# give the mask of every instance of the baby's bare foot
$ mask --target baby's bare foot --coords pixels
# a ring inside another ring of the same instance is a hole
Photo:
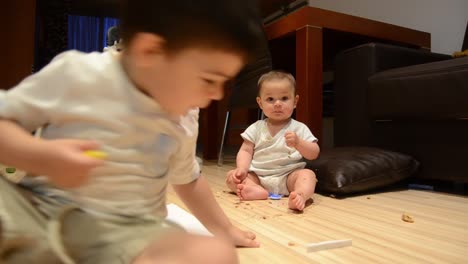
[[[301,211],[304,209],[306,200],[304,198],[302,195],[297,193],[293,191],[293,192],[290,193],[289,198],[288,205],[290,209]]]
[[[260,186],[256,185],[237,184],[237,196],[242,200],[260,200],[267,199],[268,197],[268,192]]]

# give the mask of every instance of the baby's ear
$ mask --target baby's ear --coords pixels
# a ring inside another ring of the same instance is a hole
[[[262,109],[261,97],[260,99],[260,97],[256,97],[257,104],[258,104],[261,109]]]
[[[294,107],[295,109],[299,100],[299,95],[296,95],[294,101]]]

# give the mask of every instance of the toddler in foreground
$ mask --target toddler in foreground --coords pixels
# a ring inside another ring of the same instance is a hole
[[[179,0],[175,1],[127,0],[123,6],[120,29],[123,45],[122,52],[86,53],[70,51],[60,54],[47,66],[8,91],[0,90],[0,162],[27,172],[28,176],[15,184],[0,177],[0,214],[4,238],[14,241],[19,237],[26,237],[35,244],[27,250],[10,250],[5,263],[33,263],[45,256],[51,258],[44,263],[83,263],[87,264],[142,263],[238,263],[235,246],[258,247],[254,233],[243,231],[232,225],[217,203],[195,159],[195,151],[198,132],[198,108],[207,107],[211,101],[222,99],[224,87],[253,56],[252,52],[264,36],[256,8],[251,0]],[[187,234],[166,220],[166,193],[169,183],[192,213],[204,224],[215,237],[205,237]],[[100,150],[107,154],[105,160],[97,159],[84,154],[88,150]],[[36,138],[30,134],[42,126],[42,138]]]

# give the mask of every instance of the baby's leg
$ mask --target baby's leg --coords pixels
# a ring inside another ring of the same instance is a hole
[[[264,189],[261,185],[257,175],[253,172],[249,172],[247,177],[244,180],[244,181],[236,186],[237,188],[236,192],[238,196],[241,200],[263,200],[268,198],[268,191]]]
[[[151,264],[155,263],[162,264],[202,263],[214,264],[223,263],[232,264],[239,263],[235,247],[228,240],[224,240],[219,238],[193,235],[179,232],[174,232],[164,236],[156,242],[154,242],[145,249],[131,264]]]
[[[314,193],[317,180],[314,172],[308,169],[301,169],[295,171],[288,175],[287,184],[288,189],[290,192],[288,205],[290,209],[302,211],[304,209],[306,201],[311,198]]]

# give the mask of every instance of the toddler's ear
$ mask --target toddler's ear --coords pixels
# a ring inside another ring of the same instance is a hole
[[[155,56],[163,56],[165,51],[164,49],[165,45],[165,39],[155,34],[147,33],[140,33],[135,34],[127,48],[130,54],[134,57],[137,64],[142,67],[153,65]]]

